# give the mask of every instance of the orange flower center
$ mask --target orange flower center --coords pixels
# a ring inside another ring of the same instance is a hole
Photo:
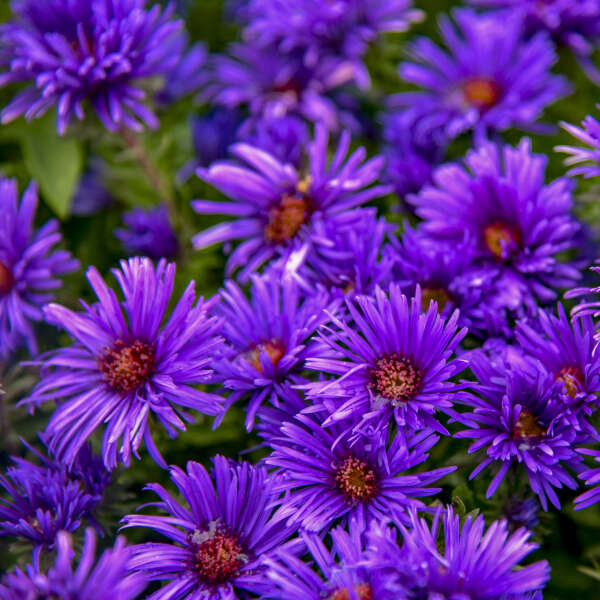
[[[582,389],[583,376],[579,368],[568,366],[561,369],[558,375],[554,375],[556,380],[563,382],[565,393],[573,399]]]
[[[422,300],[422,307],[424,311],[428,310],[430,303],[433,301],[437,303],[438,311],[442,311],[446,305],[451,299],[450,295],[444,288],[423,288],[421,296]]]
[[[372,600],[373,596],[371,585],[361,583],[353,587],[354,596],[351,596],[348,587],[340,588],[327,598],[327,600],[354,600],[355,597],[358,600]]]
[[[0,296],[2,296],[9,293],[13,287],[14,283],[14,278],[12,272],[7,265],[0,261]]]
[[[337,486],[343,493],[347,499],[353,502],[364,502],[373,498],[377,492],[377,475],[367,462],[354,457],[347,457],[337,471],[335,480]]]
[[[418,392],[420,388],[422,380],[422,376],[420,372],[408,358],[394,354],[378,359],[374,368],[370,370],[371,381],[369,385],[374,392],[388,400],[396,403],[407,402],[413,398]]]
[[[309,215],[309,209],[307,200],[303,197],[285,195],[278,206],[273,207],[269,213],[269,219],[265,229],[265,236],[268,241],[274,243],[282,243],[291,240],[306,221]]]
[[[513,437],[519,439],[525,440],[544,437],[546,435],[546,431],[539,423],[533,414],[528,409],[522,409],[517,421],[513,428]]]
[[[154,347],[145,342],[137,340],[129,345],[119,339],[112,349],[107,350],[99,361],[99,367],[105,379],[113,389],[123,393],[131,393],[147,382],[154,370],[155,352]]]
[[[514,251],[520,242],[520,233],[518,228],[510,226],[500,221],[495,221],[485,227],[483,234],[485,244],[490,251],[497,259],[502,260],[508,258],[511,252]]]
[[[260,358],[261,350],[265,352],[272,362],[274,367],[277,367],[281,359],[285,354],[286,350],[280,341],[276,340],[271,340],[271,341],[260,344],[256,346],[246,354],[246,358],[251,365],[262,374],[262,367],[260,363]]]
[[[492,107],[499,101],[501,93],[499,85],[493,80],[486,78],[473,78],[465,83],[463,87],[464,96],[467,103],[481,110],[488,109]]]

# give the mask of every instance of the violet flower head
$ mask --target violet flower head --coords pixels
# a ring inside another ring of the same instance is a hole
[[[470,453],[484,449],[486,456],[471,474],[471,480],[490,465],[498,465],[498,469],[487,490],[488,499],[494,494],[510,468],[516,469],[520,464],[525,472],[532,490],[538,495],[542,507],[547,510],[549,500],[555,507],[560,508],[560,503],[554,488],[568,487],[573,489],[578,485],[565,467],[578,470],[581,460],[573,446],[577,439],[577,432],[565,417],[562,397],[564,383],[533,362],[529,365],[498,368],[480,353],[473,353],[470,360],[470,366],[478,380],[480,395],[468,399],[473,409],[469,416],[475,424],[455,434],[456,438],[471,438],[475,440],[469,448]]]
[[[582,471],[578,476],[584,481],[585,485],[591,488],[580,495],[575,499],[575,509],[579,510],[587,508],[595,504],[600,501],[600,466]],[[596,462],[600,463],[600,451],[594,449],[580,448],[579,451],[582,454],[591,456]]]
[[[470,0],[472,4],[492,8],[505,9],[509,11],[520,11],[524,16],[526,33],[533,34],[540,30],[546,30],[557,42],[570,48],[576,55],[587,57],[596,49],[600,38],[600,3],[596,0],[579,0],[575,2],[570,0],[508,0]]]
[[[330,318],[326,311],[335,313],[337,307],[324,289],[313,289],[311,295],[305,297],[297,284],[289,278],[280,279],[273,276],[252,276],[251,298],[248,300],[241,289],[232,281],[227,281],[221,293],[222,301],[217,310],[222,322],[220,331],[226,342],[221,356],[214,360],[215,380],[222,382],[224,387],[230,391],[226,403],[227,407],[248,398],[246,421],[247,429],[252,429],[257,412],[267,403],[283,409],[287,406],[297,407],[296,397],[299,393],[292,387],[307,381],[301,375],[306,361],[324,352],[328,356],[329,350],[310,343],[311,338],[320,326],[328,322]],[[291,416],[297,411],[293,408]]]
[[[440,439],[429,430],[413,435],[399,431],[388,445],[385,439],[362,439],[353,444],[341,426],[323,427],[322,421],[327,415],[321,412],[314,415],[298,414],[293,420],[282,425],[281,434],[270,441],[273,453],[265,459],[268,465],[278,468],[282,476],[276,489],[285,492],[282,502],[281,517],[288,517],[288,522],[310,531],[320,532],[340,520],[344,523],[354,518],[363,530],[370,518],[381,518],[411,506],[423,505],[419,498],[435,495],[442,489],[429,486],[457,468],[448,467],[414,473],[409,470],[427,461],[428,451]]]
[[[557,146],[554,150],[572,155],[565,159],[565,165],[574,167],[567,172],[571,176],[581,175],[585,178],[590,178],[600,176],[600,123],[593,117],[588,115],[583,121],[580,127],[567,123],[561,123],[561,126],[574,137],[584,143],[587,147],[563,145]]]
[[[355,81],[362,87],[368,87],[370,80],[367,69],[362,60],[369,44],[384,32],[402,32],[408,30],[411,24],[424,18],[423,12],[414,8],[412,0],[337,0],[325,3],[314,0],[290,0],[283,2],[276,0],[251,0],[248,9],[252,17],[244,32],[246,39],[268,48],[273,48],[279,53],[299,52],[303,55],[305,64],[315,66],[323,55],[335,55],[345,58],[353,67]]]
[[[467,168],[454,164],[443,165],[434,174],[434,185],[426,187],[419,195],[410,198],[410,202],[415,205],[417,214],[424,219],[422,230],[432,238],[460,244],[466,237],[473,243],[477,259],[499,279],[498,298],[492,299],[497,309],[502,305],[511,310],[528,304],[535,308],[536,300],[548,304],[557,298],[556,288],[570,288],[580,275],[574,264],[558,262],[557,254],[575,248],[580,227],[571,213],[573,182],[562,177],[547,185],[545,181],[546,156],[532,154],[530,139],[524,139],[517,148],[486,143],[468,153],[465,160]]]
[[[267,574],[271,583],[271,588],[263,597],[264,599],[281,600],[321,600],[325,598],[336,600],[368,600],[385,597],[379,594],[379,583],[372,570],[360,564],[364,557],[364,533],[356,521],[351,520],[347,531],[339,526],[330,532],[331,546],[330,550],[316,533],[301,532],[301,537],[318,572],[318,574],[304,562],[288,551],[281,550],[276,553],[275,557],[267,561],[268,570]]]
[[[301,263],[316,246],[332,246],[331,241],[322,239],[318,234],[318,223],[326,223],[340,231],[347,230],[361,219],[362,213],[354,209],[390,191],[387,186],[371,185],[376,182],[384,160],[377,156],[365,162],[366,150],[360,148],[347,157],[350,145],[349,133],[343,133],[333,159],[328,160],[328,132],[322,124],[316,126],[315,138],[307,150],[309,165],[305,174],[300,174],[291,164],[283,164],[273,156],[258,148],[242,143],[231,146],[230,153],[248,165],[248,167],[228,162],[217,162],[208,169],[198,171],[198,176],[232,199],[229,203],[198,200],[193,202],[194,209],[200,214],[224,214],[236,218],[235,221],[219,224],[195,236],[193,243],[198,250],[216,243],[244,240],[230,255],[227,265],[228,276],[242,266],[239,277],[242,281],[268,261],[275,257]]]
[[[45,571],[37,564],[26,566],[25,571],[18,568],[6,574],[0,582],[0,597],[4,600],[14,600],[52,598],[68,599],[77,598],[88,600],[105,600],[110,589],[110,597],[116,600],[134,600],[147,585],[147,579],[139,574],[128,574],[128,564],[132,554],[132,548],[126,546],[124,538],[119,537],[112,548],[106,549],[96,562],[96,538],[93,529],[87,529],[80,561],[75,570],[73,563],[75,553],[71,536],[65,530],[57,534],[57,554],[54,564]]]
[[[285,546],[293,531],[274,515],[273,505],[278,498],[274,490],[275,481],[263,468],[244,463],[234,463],[222,456],[215,456],[213,479],[203,466],[190,460],[187,465],[187,473],[175,466],[171,467],[171,477],[189,508],[179,502],[159,484],[148,484],[147,489],[159,495],[160,501],[152,504],[170,516],[129,515],[124,518],[125,527],[144,527],[154,530],[169,539],[169,543],[146,543],[133,547],[134,556],[130,564],[132,571],[144,573],[152,580],[168,580],[167,584],[150,596],[148,600],[191,598],[211,600],[227,600],[244,596],[245,591],[259,594],[269,589],[265,574],[264,559],[278,548]],[[290,548],[298,544],[291,541]]]
[[[588,420],[599,406],[598,393],[600,389],[600,351],[594,338],[595,327],[591,318],[586,316],[571,322],[565,312],[563,306],[559,303],[557,317],[540,310],[535,324],[519,323],[516,332],[516,337],[525,354],[540,361],[544,368],[563,384],[561,395],[565,416],[584,438],[595,434],[595,430]]]
[[[438,412],[453,414],[453,403],[462,396],[461,388],[450,380],[467,366],[464,361],[452,358],[452,353],[466,334],[466,330],[457,327],[458,311],[454,312],[447,321],[440,316],[435,301],[423,312],[420,288],[411,300],[403,295],[398,285],[392,283],[388,294],[377,287],[374,297],[361,296],[346,300],[348,312],[347,318],[331,318],[335,327],[323,330],[322,341],[337,353],[336,357],[312,358],[307,361],[307,368],[321,373],[334,375],[333,379],[307,384],[305,388],[311,401],[323,405],[331,414],[325,425],[353,418],[361,419],[353,429],[360,434],[385,433],[394,421],[400,429],[415,430],[426,427],[447,435],[447,430],[438,420]]]
[[[427,38],[420,38],[409,47],[409,54],[414,62],[403,63],[400,67],[400,76],[407,82],[420,87],[423,91],[407,92],[396,95],[392,102],[400,106],[416,107],[431,114],[431,119],[445,123],[444,132],[450,140],[468,130],[473,130],[476,138],[480,140],[490,132],[516,127],[529,127],[538,119],[545,107],[569,93],[569,87],[565,78],[551,74],[550,68],[558,60],[553,44],[545,33],[538,33],[529,40],[523,40],[523,23],[519,14],[502,15],[486,14],[479,15],[471,9],[460,9],[453,12],[456,27],[446,15],[440,19],[440,30],[448,51],[443,50]]]
[[[0,475],[0,486],[6,494],[5,498],[0,497],[0,537],[10,537],[28,541],[34,546],[34,559],[36,560],[42,550],[54,547],[59,530],[74,531],[79,527],[82,521],[88,519],[94,522],[91,512],[99,502],[100,496],[93,490],[87,490],[84,482],[63,466],[46,459],[45,464],[38,465],[21,458],[17,458],[12,461],[16,464],[8,468],[5,475]]]
[[[210,362],[223,343],[217,334],[219,322],[208,314],[212,303],[195,302],[194,282],[190,282],[168,319],[166,315],[174,284],[175,265],[160,261],[156,268],[148,258],[134,258],[120,263],[122,268],[112,270],[123,292],[124,301],[120,303],[114,291],[108,287],[94,266],[87,271],[87,278],[99,301],[91,305],[82,302],[84,312],[77,313],[57,304],[47,305],[44,310],[47,321],[65,330],[75,340],[73,345],[50,352],[45,358],[40,374],[41,380],[24,402],[31,406],[57,399],[57,407],[47,426],[46,433],[51,452],[68,464],[72,464],[78,451],[93,432],[105,425],[101,454],[107,469],[115,469],[119,460],[128,466],[132,453],[137,456],[142,439],[153,459],[162,466],[166,466],[152,439],[151,418],[155,418],[172,438],[185,429],[185,423],[194,421],[187,408],[209,415],[219,415],[222,411],[222,399],[194,387],[207,382],[212,373]]]
[[[129,254],[147,256],[152,259],[157,260],[161,258],[174,259],[179,252],[179,242],[170,222],[168,212],[165,205],[145,210],[139,207],[123,214],[123,223],[127,228],[118,228],[114,230],[115,235],[122,243]]]
[[[201,97],[212,104],[230,109],[246,108],[253,117],[279,118],[288,115],[299,116],[315,123],[324,123],[331,131],[340,128],[341,110],[330,96],[331,92],[352,81],[354,74],[352,65],[336,55],[321,56],[314,66],[307,66],[300,55],[284,54],[252,44],[233,44],[228,55],[219,55],[214,58],[210,80],[201,93]]]
[[[374,523],[368,532],[367,567],[371,567],[383,574],[379,576],[386,581],[388,593],[395,592],[397,598],[447,598],[503,600],[509,598],[524,600],[531,597],[527,594],[542,589],[549,578],[550,569],[546,560],[523,566],[518,564],[539,546],[530,542],[531,532],[521,528],[511,534],[506,521],[494,521],[486,530],[483,516],[467,516],[464,522],[449,508],[439,509],[431,525],[414,510],[409,511],[410,526],[400,525],[402,543],[398,544],[388,527]]]
[[[1,113],[2,124],[24,115],[29,120],[40,116],[55,105],[57,109],[57,130],[63,135],[73,118],[84,119],[85,104],[89,102],[103,125],[110,131],[117,131],[121,126],[140,131],[143,124],[155,128],[159,121],[145,103],[147,94],[141,82],[153,77],[165,76],[177,65],[182,45],[180,40],[182,21],[172,19],[173,7],[162,11],[159,5],[146,9],[146,0],[48,0],[41,3],[37,0],[17,0],[12,4],[16,19],[0,28],[0,64],[4,67],[0,85],[22,82],[28,84]]]
[[[43,320],[42,305],[53,300],[53,291],[61,285],[59,277],[76,270],[80,264],[66,251],[53,249],[61,240],[57,220],[51,220],[36,231],[33,225],[38,202],[37,187],[32,182],[19,202],[17,180],[0,179],[0,358],[6,358],[21,345],[26,345],[31,355],[37,353],[37,345],[32,322]]]

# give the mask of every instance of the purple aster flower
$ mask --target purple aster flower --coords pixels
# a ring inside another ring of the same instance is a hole
[[[126,546],[124,538],[119,537],[112,548],[106,550],[95,563],[96,539],[93,529],[87,529],[80,562],[73,571],[73,560],[75,553],[71,536],[65,530],[57,534],[57,554],[54,565],[44,571],[39,564],[27,565],[24,571],[18,568],[4,576],[0,584],[0,597],[4,600],[14,600],[52,598],[68,599],[73,598],[81,598],[87,600],[106,600],[108,591],[113,600],[133,600],[147,586],[147,580],[139,574],[128,574],[127,569],[132,552],[131,548]]]
[[[600,175],[600,123],[593,117],[588,115],[584,120],[581,128],[568,123],[561,123],[561,126],[574,137],[586,144],[590,148],[575,146],[561,145],[556,147],[555,150],[561,152],[572,155],[565,160],[565,166],[580,165],[570,169],[568,174],[571,176],[582,175],[586,178],[596,177]]]
[[[250,301],[233,281],[227,281],[221,293],[222,301],[218,308],[218,314],[222,319],[221,332],[226,342],[222,356],[214,361],[215,379],[231,390],[226,403],[228,407],[248,397],[246,427],[252,429],[256,415],[262,405],[268,402],[277,407],[290,401],[295,406],[294,399],[289,397],[299,394],[291,387],[307,381],[301,376],[306,360],[330,351],[309,343],[316,330],[330,319],[328,314],[335,313],[339,303],[331,302],[329,295],[324,289],[313,289],[312,294],[304,299],[299,287],[292,279],[253,275]]]
[[[156,260],[161,258],[174,259],[178,253],[179,247],[178,240],[169,220],[169,216],[165,205],[146,210],[138,208],[123,214],[123,222],[127,229],[119,228],[115,229],[114,234],[122,243],[130,255],[144,255]]]
[[[242,143],[232,146],[229,153],[247,163],[249,167],[218,161],[208,169],[198,171],[199,176],[233,200],[227,203],[201,200],[192,202],[195,210],[202,214],[222,214],[238,217],[236,221],[217,225],[195,236],[193,243],[198,250],[213,244],[238,239],[244,240],[230,256],[227,265],[228,275],[243,266],[239,277],[243,282],[249,274],[274,257],[305,257],[314,246],[332,246],[331,241],[320,237],[318,223],[325,222],[339,231],[346,230],[361,219],[362,213],[353,209],[387,193],[389,187],[378,185],[367,187],[376,181],[382,166],[382,158],[376,157],[364,162],[366,155],[364,148],[359,148],[347,158],[351,140],[348,133],[342,134],[338,147],[331,161],[328,160],[328,132],[322,124],[316,126],[315,138],[307,150],[309,165],[303,177],[291,164],[283,164],[265,151]]]
[[[573,182],[562,177],[547,185],[545,183],[546,156],[532,154],[530,139],[524,139],[517,148],[486,143],[468,153],[465,160],[468,170],[459,165],[451,164],[440,167],[434,175],[434,185],[426,187],[420,194],[409,199],[415,206],[417,214],[424,219],[422,230],[433,238],[459,244],[467,237],[473,243],[478,259],[498,278],[497,293],[489,296],[495,307],[504,306],[521,317],[525,306],[531,313],[536,311],[536,300],[549,304],[556,299],[556,288],[570,287],[580,275],[574,265],[557,261],[557,254],[576,247],[576,235],[581,228],[571,214]]]
[[[419,287],[411,300],[402,294],[399,286],[392,283],[388,294],[377,287],[374,297],[361,296],[346,300],[348,315],[347,319],[331,318],[337,329],[327,329],[321,340],[337,352],[337,358],[312,358],[306,361],[308,369],[336,376],[332,379],[305,385],[311,401],[321,403],[331,414],[325,425],[356,416],[361,419],[354,431],[361,433],[385,433],[394,421],[401,430],[429,427],[443,434],[449,433],[437,419],[437,411],[453,414],[452,403],[462,396],[461,387],[449,381],[466,367],[466,362],[450,357],[467,332],[457,327],[458,311],[454,312],[447,321],[440,316],[435,301],[422,313],[422,299]]]
[[[43,319],[41,306],[53,299],[52,291],[61,286],[59,276],[75,271],[79,266],[79,262],[71,257],[69,252],[52,249],[62,240],[56,219],[49,221],[36,232],[33,227],[38,201],[37,188],[34,183],[30,184],[19,203],[17,181],[10,179],[0,179],[0,358],[7,358],[19,345],[26,344],[31,354],[37,354],[37,346],[32,323]]]
[[[275,479],[268,476],[264,468],[252,466],[248,463],[233,463],[221,455],[213,458],[214,468],[213,481],[204,467],[193,461],[187,463],[187,473],[178,467],[171,467],[171,477],[189,508],[184,506],[159,484],[149,484],[146,488],[157,494],[161,501],[152,504],[171,516],[128,515],[124,519],[125,527],[139,526],[151,529],[170,539],[172,543],[146,543],[134,547],[134,556],[130,564],[133,572],[143,572],[152,580],[170,580],[168,584],[150,596],[149,600],[189,598],[222,600],[245,597],[244,592],[260,593],[269,589],[265,574],[264,559],[278,547],[282,547],[293,532],[274,513],[273,506],[276,502]]]
[[[600,501],[600,473],[600,467],[594,468],[582,471],[579,476],[590,489],[578,496],[575,500],[575,509],[580,510],[593,505]],[[592,449],[580,448],[578,452],[593,457],[595,461],[600,463],[600,451]]]
[[[470,453],[485,449],[486,457],[470,475],[471,480],[488,466],[498,464],[499,468],[487,490],[488,499],[494,494],[509,469],[522,465],[532,490],[538,495],[543,508],[547,511],[547,497],[555,507],[560,508],[560,502],[553,488],[574,488],[578,485],[564,467],[580,470],[580,459],[573,446],[578,433],[564,416],[562,396],[564,384],[535,363],[525,366],[499,369],[478,353],[471,353],[470,367],[479,381],[478,389],[481,397],[471,396],[468,400],[474,410],[469,416],[478,425],[454,434],[459,438],[471,438],[475,440],[469,449]]]
[[[538,119],[544,108],[569,93],[569,86],[563,77],[552,75],[550,69],[557,59],[553,44],[545,33],[538,33],[529,40],[523,40],[523,22],[518,14],[503,15],[487,14],[479,15],[468,8],[453,11],[458,30],[446,15],[440,19],[440,31],[449,53],[438,47],[429,38],[420,38],[409,47],[409,53],[415,62],[405,62],[400,67],[400,75],[406,81],[424,90],[399,94],[392,101],[399,106],[417,106],[422,113],[428,111],[437,122],[445,122],[445,134],[451,139],[472,128],[477,139],[485,137],[488,132],[530,126]]]
[[[504,517],[508,522],[508,526],[510,531],[523,527],[530,530],[537,526],[539,522],[538,513],[539,509],[539,505],[536,499],[531,497],[527,498],[521,498],[516,496],[509,499],[502,508],[502,513]]]
[[[300,55],[285,54],[255,45],[233,44],[228,55],[219,55],[214,58],[211,80],[202,93],[202,97],[214,105],[223,106],[230,109],[245,108],[255,117],[279,118],[288,114],[299,116],[316,123],[322,122],[331,130],[338,130],[340,123],[340,109],[328,94],[352,80],[354,75],[353,65],[334,55],[321,56],[312,68],[307,66]]]
[[[353,65],[355,81],[364,88],[370,85],[370,77],[362,59],[368,47],[382,32],[405,32],[413,22],[421,20],[424,15],[422,11],[414,9],[412,0],[335,0],[324,4],[318,0],[251,0],[249,4],[251,19],[244,32],[246,38],[281,53],[302,52],[306,65],[315,66],[323,55],[334,55],[346,58]]]
[[[524,15],[526,33],[533,34],[540,30],[546,30],[557,42],[570,48],[580,59],[584,68],[595,82],[597,79],[597,71],[593,68],[589,57],[595,50],[600,42],[600,2],[596,0],[579,0],[575,2],[567,0],[470,0],[473,4],[510,11],[519,11]]]
[[[12,5],[17,18],[0,29],[0,63],[6,71],[0,79],[0,86],[15,82],[30,83],[2,112],[1,119],[4,124],[24,114],[27,119],[39,117],[53,106],[57,106],[57,130],[63,135],[74,115],[81,120],[84,116],[84,102],[89,101],[103,125],[112,132],[123,126],[140,131],[143,123],[151,127],[159,125],[157,119],[145,104],[146,94],[139,81],[150,78],[167,75],[179,61],[182,21],[171,20],[172,7],[163,12],[157,4],[150,10],[145,9],[146,0],[51,0],[41,3],[37,0],[16,0]]]
[[[364,533],[355,520],[350,520],[348,532],[340,527],[333,529],[330,533],[332,548],[328,548],[316,533],[301,532],[301,537],[309,552],[310,557],[318,569],[318,574],[304,562],[288,551],[281,550],[276,553],[276,558],[267,560],[268,570],[267,574],[272,584],[271,588],[262,598],[277,600],[321,600],[325,598],[332,600],[370,600],[385,597],[380,595],[379,583],[372,570],[361,565],[364,555]]]
[[[449,467],[415,473],[406,472],[428,460],[428,450],[440,439],[429,430],[413,435],[400,430],[389,444],[385,439],[362,439],[353,444],[340,426],[322,427],[323,412],[316,415],[298,414],[293,421],[282,424],[280,436],[269,441],[274,451],[264,460],[268,465],[279,468],[282,477],[276,489],[286,492],[282,500],[281,517],[288,517],[288,523],[298,525],[310,531],[320,532],[341,518],[344,523],[349,519],[355,518],[363,530],[369,518],[380,518],[410,506],[423,504],[416,498],[432,496],[442,489],[427,487],[457,468]]]
[[[596,320],[600,314],[600,301],[593,299],[593,296],[600,293],[600,286],[594,287],[580,287],[570,290],[565,293],[565,298],[584,298],[581,302],[572,309],[571,314],[572,319],[578,319],[590,316]],[[596,323],[595,334],[596,341],[600,340],[600,327]],[[600,274],[600,266],[593,266],[588,269],[593,273]],[[595,263],[600,265],[600,259]]]
[[[520,323],[516,331],[517,340],[527,355],[540,361],[546,370],[553,375],[555,379],[563,384],[561,396],[565,411],[564,417],[568,418],[571,424],[585,436],[595,434],[595,430],[588,420],[599,404],[598,395],[600,391],[600,351],[594,338],[595,327],[591,317],[585,316],[572,322],[566,316],[563,306],[558,304],[558,317],[550,315],[543,311],[539,311],[536,324]]]
[[[318,246],[307,256],[305,264],[300,264],[296,270],[292,268],[292,260],[287,267],[287,272],[293,275],[309,292],[312,285],[323,285],[333,293],[353,294],[372,294],[377,286],[384,286],[390,282],[393,262],[384,250],[387,239],[395,230],[396,226],[389,223],[383,218],[377,219],[375,210],[364,209],[359,212],[363,216],[353,227],[340,231],[332,224],[321,222],[315,224],[316,236],[333,241],[331,246]]]
[[[21,458],[12,458],[15,465],[8,468],[5,475],[0,475],[0,486],[7,496],[0,499],[0,537],[8,536],[26,540],[34,545],[34,560],[43,549],[54,546],[58,531],[75,531],[84,519],[88,519],[99,529],[91,512],[99,502],[104,488],[108,481],[105,475],[96,470],[100,477],[91,476],[87,481],[79,478],[78,473],[82,466],[96,468],[95,464],[87,460],[87,456],[77,456],[75,468],[71,470],[36,453],[43,461],[43,465],[38,465]],[[95,485],[87,485],[91,482]]]
[[[486,530],[483,516],[467,516],[461,525],[461,519],[450,508],[439,509],[431,525],[414,510],[410,511],[410,526],[399,525],[403,542],[399,545],[391,529],[375,522],[368,532],[368,554],[371,558],[366,564],[379,571],[386,582],[388,593],[394,592],[396,598],[444,598],[453,599],[526,600],[530,598],[529,593],[540,590],[548,580],[550,570],[547,561],[541,561],[525,566],[518,565],[528,555],[539,546],[530,542],[531,532],[521,528],[510,535],[506,521],[494,521]]]
[[[65,329],[74,340],[75,344],[49,353],[42,364],[41,380],[24,403],[36,405],[57,399],[57,407],[46,429],[50,450],[66,463],[72,463],[78,451],[95,430],[106,424],[101,452],[107,469],[115,468],[119,458],[125,465],[129,465],[132,452],[136,457],[142,438],[152,458],[162,466],[166,466],[152,439],[150,422],[153,415],[172,438],[194,418],[184,409],[194,409],[210,416],[222,413],[221,399],[194,387],[207,381],[212,373],[209,364],[222,343],[216,332],[220,323],[207,313],[212,303],[195,302],[194,282],[190,282],[168,320],[164,323],[174,284],[175,265],[160,261],[156,269],[148,258],[135,258],[121,262],[121,269],[112,270],[123,292],[124,302],[119,302],[114,291],[108,287],[94,266],[87,271],[87,278],[99,302],[91,305],[82,302],[84,313],[77,313],[57,304],[46,305],[44,312],[49,323]]]

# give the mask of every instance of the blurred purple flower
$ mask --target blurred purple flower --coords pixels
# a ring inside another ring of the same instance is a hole
[[[523,22],[518,14],[502,15],[487,14],[479,15],[468,8],[453,11],[458,30],[446,15],[440,19],[440,30],[449,54],[437,46],[428,38],[420,38],[409,47],[409,53],[415,62],[405,62],[400,67],[400,77],[424,90],[401,93],[392,98],[392,105],[418,107],[419,111],[428,112],[432,120],[445,123],[444,132],[451,139],[468,130],[474,130],[475,136],[479,141],[490,132],[503,130],[513,127],[529,127],[537,120],[545,107],[567,94],[570,89],[564,77],[552,75],[550,69],[557,59],[553,44],[544,32],[537,34],[527,41],[523,39]]]
[[[600,175],[600,123],[593,117],[588,115],[582,123],[582,127],[580,128],[568,123],[561,123],[561,126],[574,137],[586,144],[589,148],[577,146],[561,145],[555,148],[556,151],[572,155],[565,159],[565,165],[570,166],[577,165],[568,172],[570,176],[582,175],[586,178],[596,177]]]
[[[127,229],[121,228],[115,229],[114,234],[122,243],[129,254],[147,256],[155,260],[162,258],[173,259],[178,255],[179,243],[176,235],[170,223],[168,212],[164,205],[146,210],[139,207],[123,214],[123,222]]]
[[[21,345],[26,345],[30,354],[36,354],[38,350],[32,323],[42,320],[42,306],[53,299],[52,291],[61,286],[59,276],[78,270],[79,264],[68,251],[52,249],[62,240],[57,220],[51,220],[38,230],[34,230],[34,220],[38,203],[37,186],[32,182],[19,202],[17,182],[11,179],[0,179],[0,358],[6,358]]]
[[[63,135],[73,118],[84,119],[84,102],[89,100],[103,125],[112,132],[123,126],[140,131],[143,124],[156,128],[158,120],[145,103],[146,93],[139,81],[158,76],[167,76],[178,63],[182,49],[181,36],[182,21],[172,20],[173,6],[163,12],[158,4],[147,11],[145,0],[17,0],[12,4],[16,19],[0,28],[0,64],[5,72],[0,76],[0,86],[21,82],[29,83],[2,112],[1,121],[6,124],[22,114],[29,120],[40,116],[53,106],[57,106],[57,130]]]
[[[105,550],[99,559],[94,563],[96,539],[93,529],[87,529],[80,561],[75,571],[73,571],[73,559],[76,554],[71,536],[65,530],[57,534],[57,554],[54,564],[46,570],[42,569],[36,560],[33,565],[27,565],[24,571],[17,567],[14,571],[7,573],[0,582],[0,597],[4,600],[15,600],[53,598],[64,600],[79,598],[87,600],[106,600],[108,591],[112,600],[134,600],[147,585],[147,579],[139,574],[128,574],[128,566],[132,553],[131,547],[126,547],[124,537],[119,537],[112,548]]]

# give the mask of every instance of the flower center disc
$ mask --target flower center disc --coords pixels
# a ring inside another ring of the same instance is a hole
[[[356,600],[372,600],[373,596],[372,593],[372,589],[370,585],[361,583],[353,587],[354,596],[351,596],[347,587],[341,588],[334,592],[327,600],[352,600],[356,597]]]
[[[371,381],[370,386],[377,394],[393,402],[407,402],[413,398],[418,392],[421,385],[422,377],[420,372],[409,359],[404,357],[400,358],[395,354],[378,359],[374,368],[370,370]]]
[[[246,354],[246,359],[258,372],[263,373],[262,367],[260,363],[260,355],[262,349],[265,352],[272,362],[274,367],[276,367],[281,359],[285,354],[285,349],[281,343],[277,340],[273,340],[262,344],[259,344]]]
[[[438,311],[442,311],[451,298],[448,292],[442,288],[423,288],[421,297],[422,299],[422,307],[425,311],[428,310],[430,303],[433,301],[437,303]]]
[[[121,393],[131,393],[148,381],[154,370],[155,351],[153,346],[139,340],[128,345],[119,339],[113,348],[106,352],[100,361],[100,369],[110,386]]]
[[[269,213],[269,219],[265,229],[265,236],[268,241],[275,243],[282,243],[288,241],[294,237],[300,228],[306,221],[309,214],[308,203],[305,198],[287,195],[283,197],[280,205],[272,208]]]
[[[513,428],[513,437],[519,439],[525,440],[544,437],[546,435],[546,431],[538,422],[534,415],[528,409],[523,409],[520,414],[516,423]]]
[[[221,584],[230,581],[238,576],[245,561],[240,543],[235,537],[221,533],[214,533],[214,535],[198,544],[195,553],[195,568],[204,582],[211,584]]]
[[[481,110],[489,109],[497,103],[500,97],[501,91],[499,85],[493,80],[486,78],[475,78],[466,82],[463,87],[463,93],[467,103]]]
[[[497,259],[502,260],[507,259],[513,251],[517,248],[520,241],[520,235],[519,231],[516,227],[512,227],[500,221],[495,221],[485,227],[483,234],[485,244],[490,251]]]
[[[579,368],[568,366],[561,369],[559,374],[555,376],[555,379],[562,382],[564,386],[564,392],[573,399],[582,389],[582,382],[583,378]]]
[[[4,263],[0,261],[0,297],[10,292],[14,284],[14,278],[11,270]]]
[[[362,461],[355,457],[347,457],[338,469],[336,475],[336,484],[346,497],[353,502],[364,502],[373,498],[377,492],[377,476],[375,472],[366,461]]]

